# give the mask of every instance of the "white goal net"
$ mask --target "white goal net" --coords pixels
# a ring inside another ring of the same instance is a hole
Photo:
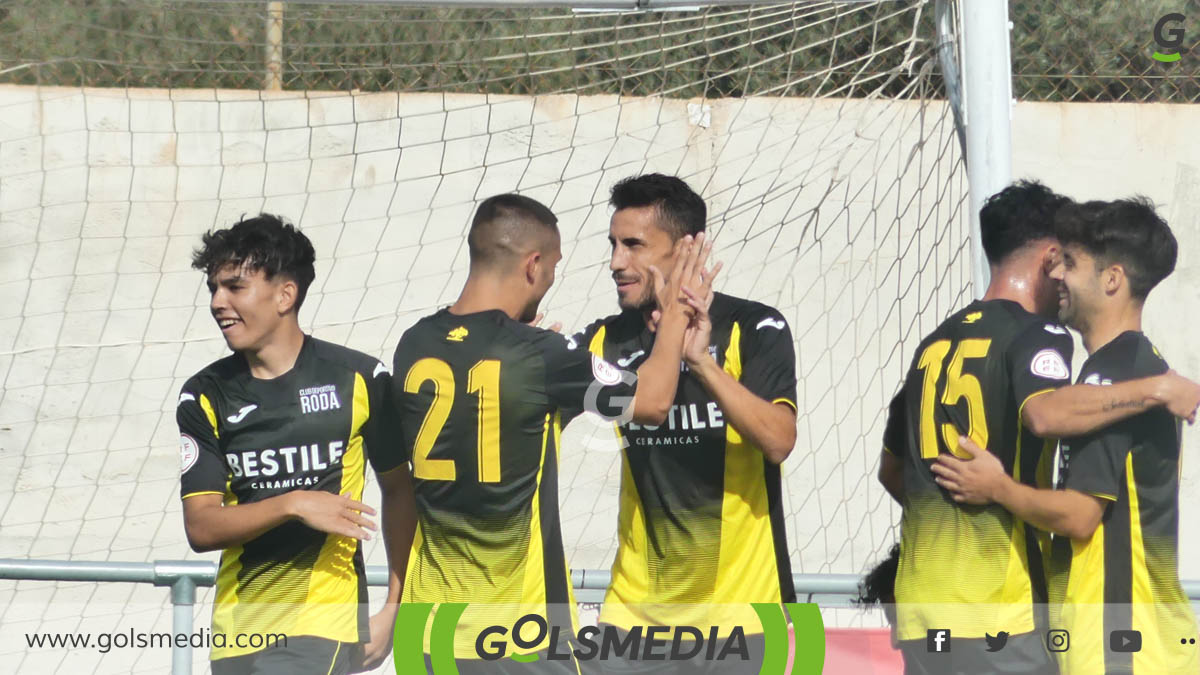
[[[116,2],[8,3],[0,59],[0,296],[0,557],[124,561],[201,558],[187,548],[180,514],[175,403],[182,381],[226,351],[209,313],[204,278],[188,266],[201,233],[265,210],[293,220],[315,242],[318,274],[300,317],[303,327],[319,337],[389,359],[402,330],[456,297],[468,267],[464,232],[477,200],[513,190],[548,203],[560,218],[565,259],[543,309],[571,331],[617,308],[607,265],[608,189],[622,177],[652,171],[679,175],[707,199],[717,258],[726,264],[718,290],[779,307],[793,327],[799,380],[798,442],[784,469],[787,534],[795,573],[860,573],[893,542],[898,512],[875,480],[885,408],[919,339],[971,295],[965,170],[937,63],[933,1],[815,2],[663,12],[415,8],[373,4]],[[171,614],[162,589],[129,585],[5,581],[0,590],[0,657],[22,672],[162,672],[170,650],[30,649],[20,635],[35,631],[164,629]],[[564,437],[560,495],[568,560],[573,568],[606,569],[614,556],[619,456],[598,439],[608,432],[577,421]],[[384,564],[383,547],[372,541],[367,564]]]

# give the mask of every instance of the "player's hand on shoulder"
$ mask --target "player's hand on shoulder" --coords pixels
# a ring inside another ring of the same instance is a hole
[[[294,517],[310,527],[319,531],[364,540],[370,540],[370,531],[374,531],[378,528],[366,515],[374,516],[376,512],[372,507],[343,495],[338,495],[318,490],[297,490],[286,494],[289,501],[289,511]]]
[[[1200,385],[1172,370],[1160,376],[1159,397],[1173,416],[1187,420],[1190,425],[1195,422],[1198,407],[1200,407]]]
[[[539,327],[545,316],[545,314],[539,312],[533,319],[526,324],[532,327]],[[556,333],[561,333],[563,326],[562,322],[553,322],[545,329]]]
[[[1000,484],[1008,475],[998,457],[987,450],[980,447],[968,437],[960,436],[958,445],[967,458],[960,458],[948,453],[940,454],[930,468],[935,475],[935,483],[947,490],[956,502],[977,505],[987,504],[995,501],[995,496]]]

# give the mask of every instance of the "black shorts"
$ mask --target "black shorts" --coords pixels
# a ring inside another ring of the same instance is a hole
[[[345,675],[350,671],[352,655],[362,646],[358,643],[347,643],[311,636],[288,637],[286,644],[277,644],[257,652],[211,661],[211,671],[213,675]]]
[[[581,659],[580,664],[583,675],[690,675],[694,673],[716,675],[758,675],[761,671],[765,650],[765,638],[763,634],[746,634],[745,659],[741,658],[741,654],[730,654],[723,658],[717,658],[724,643],[720,641],[710,658],[706,648],[688,658],[673,660],[648,660],[644,658],[629,658],[633,655],[629,651],[619,657],[610,652],[606,658]],[[629,633],[617,628],[623,642]],[[644,651],[639,657],[647,656]]]
[[[1059,671],[1055,660],[1048,652],[1043,641],[1044,632],[1034,632],[1011,636],[1003,648],[995,652],[987,652],[988,646],[985,640],[980,638],[967,639],[953,638],[949,651],[938,653],[929,651],[925,640],[901,641],[900,648],[904,661],[906,675],[1057,675]]]

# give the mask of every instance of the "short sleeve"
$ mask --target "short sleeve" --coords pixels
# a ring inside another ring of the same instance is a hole
[[[550,331],[541,331],[535,343],[543,354],[546,372],[546,388],[551,404],[563,414],[563,425],[581,412],[593,412],[610,421],[622,418],[629,413],[636,387],[636,374],[620,369],[600,357],[589,352],[586,345],[572,342]]]
[[[1066,475],[1063,487],[1112,501],[1117,499],[1124,476],[1126,459],[1131,449],[1132,440],[1123,423],[1119,423],[1089,436],[1064,440],[1064,447],[1068,455]]]
[[[891,455],[899,457],[903,451],[906,426],[904,388],[893,397],[889,404],[883,440],[883,450]]]
[[[784,403],[796,410],[797,387],[794,346],[789,326],[780,313],[772,309],[752,318],[739,328],[742,334],[740,355],[742,366],[741,384],[760,398],[775,403]]]
[[[180,431],[181,475],[181,499],[204,494],[224,494],[229,476],[229,469],[220,451],[215,413],[207,396],[189,382],[181,392],[177,407],[177,421]]]
[[[399,412],[393,404],[391,374],[383,362],[377,362],[370,373],[364,372],[359,374],[364,378],[369,402],[369,415],[362,432],[366,447],[368,459],[374,471],[381,473],[389,471],[408,461],[401,433]]]
[[[1012,385],[1015,399],[1021,406],[1030,396],[1070,384],[1070,367],[1074,344],[1067,330],[1055,324],[1038,322],[1029,327],[1014,339],[1009,352]]]

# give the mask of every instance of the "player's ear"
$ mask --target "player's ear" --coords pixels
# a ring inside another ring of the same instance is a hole
[[[297,283],[293,280],[285,278],[277,286],[276,293],[277,311],[281,316],[295,309],[299,289]]]
[[[1106,294],[1111,295],[1116,293],[1117,291],[1128,283],[1123,266],[1119,264],[1112,264],[1102,271],[1101,276],[1101,284]]]
[[[538,284],[540,267],[543,262],[543,257],[540,251],[535,250],[526,255],[523,271],[528,284],[534,285]]]
[[[1045,248],[1043,252],[1042,263],[1042,270],[1045,275],[1049,276],[1050,272],[1060,263],[1062,254],[1060,246],[1056,243],[1052,243]]]

